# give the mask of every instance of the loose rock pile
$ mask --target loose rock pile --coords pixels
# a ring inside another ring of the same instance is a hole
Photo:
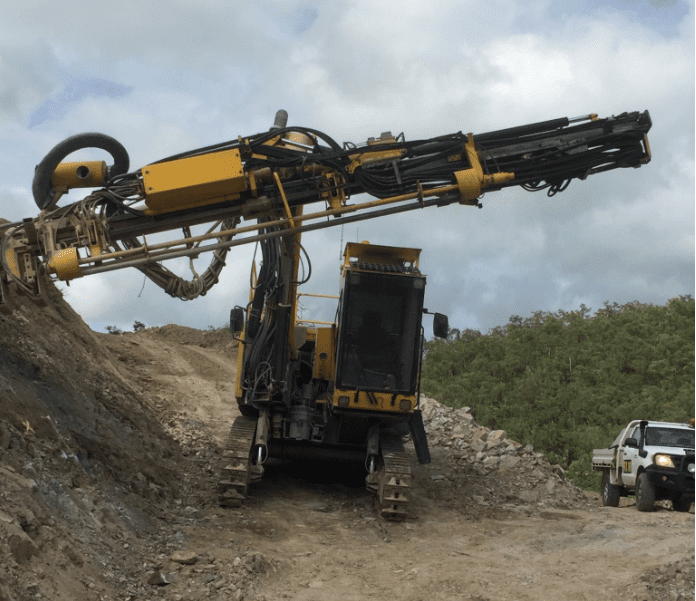
[[[532,445],[523,445],[507,438],[507,433],[502,430],[492,430],[476,423],[468,407],[454,409],[443,405],[431,398],[421,397],[421,409],[434,463],[431,478],[435,483],[439,482],[451,484],[458,490],[457,499],[462,504],[517,507],[523,505],[532,509],[541,507],[546,508],[579,509],[597,504],[569,480],[565,479],[563,469],[557,465],[551,465],[542,453],[534,452]]]
[[[175,551],[168,556],[160,553],[147,583],[156,587],[167,587],[167,597],[173,601],[183,601],[187,599],[202,599],[236,601],[256,596],[256,588],[259,578],[269,572],[276,573],[276,566],[261,553],[248,551],[242,552],[234,558],[222,557],[207,553],[200,554],[190,551]]]
[[[695,557],[693,553],[691,556],[674,563],[648,571],[640,578],[646,586],[645,596],[640,601],[658,600],[671,601],[685,601],[694,599],[695,569]]]

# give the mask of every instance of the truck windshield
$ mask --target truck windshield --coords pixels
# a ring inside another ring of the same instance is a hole
[[[664,427],[646,427],[646,445],[659,446],[663,446],[693,449],[695,440],[694,430]]]

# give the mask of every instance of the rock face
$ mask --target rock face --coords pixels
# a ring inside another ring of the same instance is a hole
[[[462,500],[479,505],[510,507],[524,506],[529,509],[544,508],[579,509],[597,505],[584,492],[564,477],[562,468],[557,465],[551,465],[542,453],[535,452],[531,445],[523,445],[508,438],[505,430],[492,430],[476,423],[468,407],[454,409],[446,406],[431,398],[421,397],[421,409],[435,468],[431,477],[435,483],[447,481],[454,482],[455,488],[462,488]]]
[[[142,393],[138,383],[123,377],[117,368],[119,362],[65,302],[51,283],[43,305],[14,294],[11,305],[0,310],[0,599],[86,599],[80,590],[92,591],[88,598],[100,598],[98,594],[116,588],[121,598],[127,598],[124,573],[140,563],[137,556],[150,546],[139,538],[154,534],[160,530],[161,516],[177,506],[182,489],[179,466],[182,454],[180,444],[168,434],[150,408],[150,399]]]
[[[0,307],[0,601],[43,599],[72,601],[158,598],[163,591],[196,587],[195,595],[173,593],[173,599],[242,599],[271,564],[260,555],[226,542],[223,556],[190,550],[182,530],[200,521],[216,502],[214,467],[218,462],[219,441],[213,440],[216,429],[226,431],[231,419],[226,413],[235,383],[229,372],[235,364],[236,344],[227,332],[194,330],[173,325],[117,336],[93,333],[64,300],[52,284],[44,304],[16,295],[9,307]],[[179,364],[171,358],[168,343],[178,350]],[[236,553],[236,564],[227,561],[227,553]],[[227,400],[224,410],[215,404],[224,396]],[[155,368],[153,356],[163,359]],[[194,373],[182,370],[185,363]]]

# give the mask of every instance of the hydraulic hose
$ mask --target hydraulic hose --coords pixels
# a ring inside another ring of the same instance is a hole
[[[56,204],[52,191],[52,174],[66,156],[78,150],[85,148],[98,148],[109,152],[114,160],[114,164],[108,168],[108,179],[127,172],[129,167],[129,156],[122,144],[115,139],[107,135],[99,133],[84,133],[69,137],[58,144],[45,156],[36,168],[32,186],[33,197],[40,210],[51,209]]]

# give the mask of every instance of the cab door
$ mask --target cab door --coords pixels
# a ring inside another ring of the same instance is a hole
[[[624,446],[622,449],[621,463],[622,483],[627,486],[635,486],[636,478],[636,473],[638,466],[638,448]],[[634,426],[625,438],[636,438],[640,447],[640,437],[642,433],[640,426]]]

